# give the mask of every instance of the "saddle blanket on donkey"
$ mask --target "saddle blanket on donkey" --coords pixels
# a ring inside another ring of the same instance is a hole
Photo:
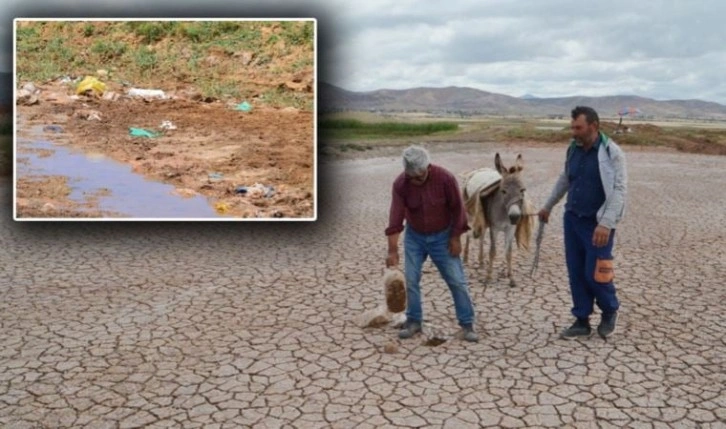
[[[463,200],[474,238],[479,238],[484,230],[488,227],[485,223],[484,209],[481,202],[481,197],[485,197],[497,189],[502,179],[501,173],[491,168],[480,168],[466,173],[461,176],[463,183]]]

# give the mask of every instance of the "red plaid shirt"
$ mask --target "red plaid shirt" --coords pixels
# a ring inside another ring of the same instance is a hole
[[[452,227],[452,236],[458,236],[469,230],[465,209],[457,181],[454,175],[442,167],[430,163],[429,175],[425,182],[419,186],[412,184],[405,174],[401,173],[394,182],[392,189],[392,200],[389,215],[389,224],[385,231],[386,235],[400,233],[403,229],[404,218],[408,225],[419,233],[428,234],[442,231],[450,226]]]

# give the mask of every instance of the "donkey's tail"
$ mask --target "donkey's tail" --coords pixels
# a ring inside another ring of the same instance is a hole
[[[525,198],[523,205],[523,212],[524,214],[516,225],[515,236],[518,248],[522,249],[529,250],[532,235],[534,228],[535,217],[528,214],[534,213],[535,208],[533,204],[529,199]]]

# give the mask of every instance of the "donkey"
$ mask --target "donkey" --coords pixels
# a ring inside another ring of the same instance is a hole
[[[492,278],[493,262],[496,255],[496,237],[498,232],[503,232],[505,237],[505,252],[507,264],[506,276],[509,280],[510,288],[517,285],[512,274],[512,251],[513,243],[516,239],[518,248],[528,250],[534,225],[533,205],[527,198],[525,193],[526,189],[521,179],[520,174],[524,167],[522,155],[518,155],[514,166],[507,168],[503,165],[500,155],[496,152],[495,159],[496,171],[502,176],[498,185],[489,193],[469,196],[469,198],[479,198],[475,202],[481,204],[481,210],[468,210],[469,221],[479,226],[475,231],[474,237],[479,239],[479,264],[483,266],[483,239],[484,233],[488,227],[490,234],[490,243],[489,260],[485,282],[490,282]],[[463,260],[468,261],[469,234],[466,234]],[[483,219],[471,218],[480,215]],[[467,203],[468,209],[472,205]]]

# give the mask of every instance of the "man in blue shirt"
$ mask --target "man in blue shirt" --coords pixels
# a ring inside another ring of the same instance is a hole
[[[595,110],[589,107],[579,106],[571,111],[571,130],[573,139],[567,151],[565,166],[549,198],[539,213],[540,221],[547,222],[552,208],[567,194],[564,217],[564,235],[566,260],[573,303],[572,313],[576,318],[575,323],[561,333],[561,337],[570,339],[591,335],[589,319],[596,302],[602,313],[601,321],[597,329],[599,335],[604,338],[612,334],[615,329],[619,305],[613,280],[612,252],[615,228],[623,216],[627,191],[627,174],[624,155],[619,146],[606,135],[599,131],[599,118]]]

